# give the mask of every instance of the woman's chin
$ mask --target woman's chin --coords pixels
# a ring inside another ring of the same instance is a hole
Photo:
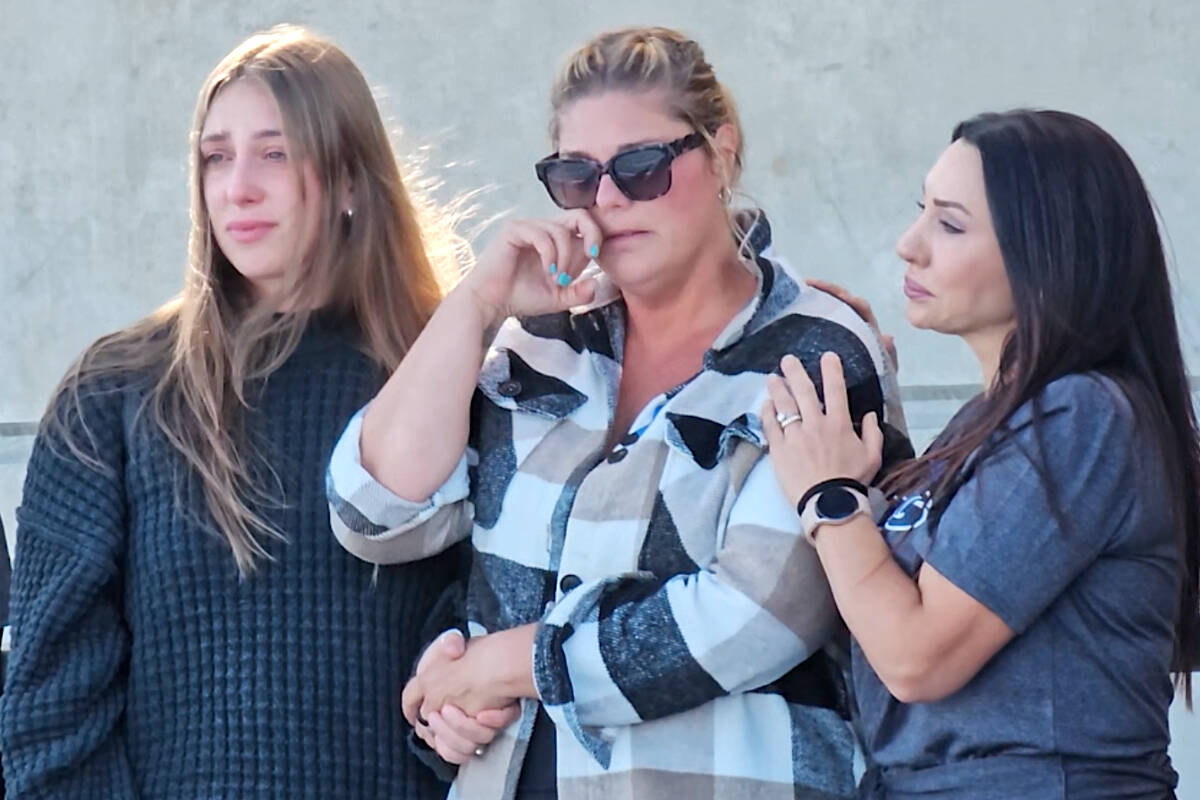
[[[905,316],[910,325],[916,328],[926,330],[932,329],[931,322],[929,316],[919,303],[909,300],[905,309]]]
[[[597,262],[600,268],[621,291],[638,293],[643,292],[649,287],[661,283],[663,276],[643,257],[639,258],[629,254],[621,254],[606,258],[603,252]]]

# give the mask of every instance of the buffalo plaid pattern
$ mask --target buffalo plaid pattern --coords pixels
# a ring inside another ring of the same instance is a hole
[[[841,301],[797,282],[771,250],[769,226],[761,219],[750,235],[759,290],[707,351],[700,374],[649,403],[617,446],[606,448],[621,372],[625,308],[615,292],[584,309],[506,322],[488,352],[473,401],[470,444],[455,472],[428,502],[415,504],[393,495],[362,468],[358,455],[362,412],[351,421],[333,454],[326,482],[334,533],[349,551],[376,564],[420,560],[470,535],[475,553],[467,591],[467,627],[472,636],[536,621],[534,676],[541,702],[556,725],[558,786],[560,798],[845,798],[854,793],[854,746],[837,649],[841,628],[823,572],[773,474],[758,413],[765,396],[765,377],[787,352],[798,356],[820,387],[819,357],[834,350],[843,361],[854,419],[875,410],[885,426],[885,461],[910,455],[895,382],[873,332]],[[522,717],[458,773],[450,797],[499,800],[513,796],[538,703],[526,700]]]

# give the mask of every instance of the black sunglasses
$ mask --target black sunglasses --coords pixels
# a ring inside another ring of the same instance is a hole
[[[631,201],[645,201],[654,199],[667,193],[671,186],[671,164],[676,157],[703,144],[705,139],[700,132],[694,132],[674,141],[640,146],[616,154],[605,164],[587,158],[563,158],[556,153],[536,163],[535,168],[538,178],[545,186],[552,200],[563,209],[591,208],[595,204],[601,177],[607,173],[617,188]]]

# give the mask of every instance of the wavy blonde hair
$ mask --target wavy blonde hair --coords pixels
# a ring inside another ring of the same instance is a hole
[[[679,31],[663,27],[632,27],[602,33],[589,41],[569,56],[552,88],[550,136],[555,150],[559,145],[560,114],[576,100],[606,91],[662,92],[668,104],[667,112],[689,125],[703,136],[705,152],[722,169],[722,196],[726,203],[728,222],[745,258],[743,237],[749,228],[744,217],[731,203],[741,177],[744,155],[743,129],[731,92],[717,78],[700,45]],[[737,145],[732,165],[720,156],[713,134],[724,124],[730,124],[737,133]]]
[[[263,540],[287,538],[254,508],[282,503],[277,481],[267,486],[251,477],[274,473],[245,437],[243,423],[250,406],[246,384],[267,377],[292,354],[309,319],[309,309],[326,308],[356,320],[362,350],[388,372],[399,364],[470,253],[455,231],[453,218],[432,203],[410,194],[373,96],[362,73],[340,48],[303,28],[286,25],[253,35],[227,55],[208,76],[199,94],[190,140],[191,231],[185,284],[179,295],[144,319],[93,344],[72,367],[57,391],[45,424],[58,429],[75,455],[102,469],[98,459],[71,434],[82,420],[80,396],[115,375],[148,376],[152,383],[140,410],[183,458],[200,483],[211,519],[200,522],[226,538],[240,574],[249,575],[260,558],[270,558]],[[277,100],[292,151],[312,166],[320,185],[320,223],[314,246],[295,268],[281,300],[296,312],[279,314],[276,307],[251,302],[249,286],[215,243],[202,191],[199,137],[212,103],[223,88],[238,80],[259,80]],[[352,219],[342,209],[348,187],[352,201]]]

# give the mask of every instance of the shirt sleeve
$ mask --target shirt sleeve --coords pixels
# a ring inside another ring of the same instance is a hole
[[[470,450],[465,451],[452,473],[430,498],[422,503],[415,503],[398,496],[373,477],[361,464],[360,443],[364,408],[353,416],[333,449],[326,477],[326,493],[329,504],[331,528],[340,544],[350,553],[363,560],[378,564],[406,563],[426,558],[444,551],[470,534],[473,509],[469,499],[468,461]]]
[[[777,679],[825,645],[836,630],[837,615],[830,591],[815,552],[802,537],[798,518],[780,491],[769,460],[763,456],[750,472],[732,506],[722,544],[713,562],[697,572],[663,579],[645,571],[585,583],[570,592],[545,615],[537,633],[534,654],[534,682],[548,714],[556,724],[569,730],[604,764],[609,756],[602,726],[630,725],[697,707],[721,695],[751,690]]]
[[[131,637],[122,612],[119,567],[126,529],[122,470],[123,430],[119,409],[103,409],[74,431],[78,441],[92,442],[99,465],[85,464],[52,434],[42,433],[34,443],[18,515],[18,534],[11,602],[13,641],[4,690],[0,698],[0,741],[8,798],[132,798],[136,793],[121,726],[126,700],[126,672]]]
[[[997,614],[1017,635],[1026,630],[1118,537],[1134,504],[1136,467],[1129,460],[1134,447],[1132,412],[1117,388],[1105,379],[1089,376],[1071,376],[1055,382],[1043,393],[1041,421],[1034,423],[1029,406],[1018,411],[1010,425],[1011,433],[983,456],[938,519],[925,560],[951,582]]]

